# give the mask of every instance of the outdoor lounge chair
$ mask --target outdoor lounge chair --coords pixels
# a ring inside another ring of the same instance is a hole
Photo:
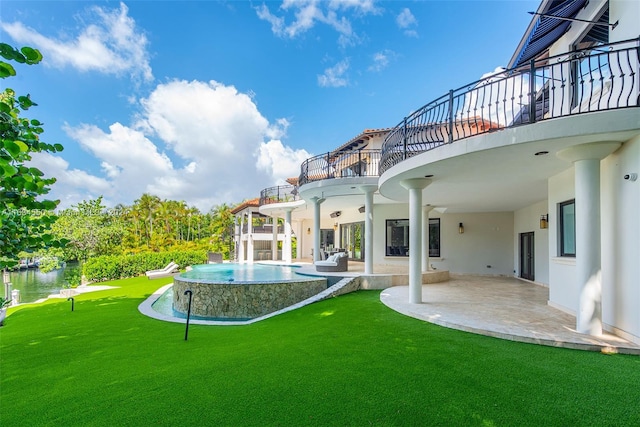
[[[179,265],[172,261],[167,266],[162,269],[152,270],[145,272],[146,276],[150,279],[155,279],[165,277],[172,276],[179,273]]]
[[[220,253],[212,252],[208,252],[208,262],[209,264],[216,263],[222,263],[223,261],[223,255]]]
[[[335,254],[328,257],[327,260],[315,262],[316,271],[321,272],[339,272],[348,271],[348,256],[346,252],[340,252]]]

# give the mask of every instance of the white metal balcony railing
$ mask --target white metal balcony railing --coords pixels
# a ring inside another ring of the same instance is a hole
[[[276,186],[267,188],[262,190],[260,196],[259,205],[261,206],[267,204],[288,202],[295,201],[300,199],[296,186],[292,185],[283,185],[281,186]]]
[[[331,152],[310,158],[304,161],[301,166],[301,172],[298,182],[300,186],[311,182],[328,179],[351,177],[379,177],[379,172],[378,167],[382,150],[376,149],[362,149],[358,150]]]
[[[640,38],[588,48],[538,60],[531,60],[528,65],[504,71],[454,90],[422,107],[409,116],[388,133],[383,146],[379,170],[381,174],[393,166],[412,156],[474,135],[576,114],[639,106],[639,84]]]

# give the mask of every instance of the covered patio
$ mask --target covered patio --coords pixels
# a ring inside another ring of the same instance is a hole
[[[432,284],[422,286],[422,304],[409,304],[409,286],[397,286],[386,289],[381,293],[381,300],[383,304],[402,314],[450,328],[510,340],[536,344],[609,353],[640,354],[640,346],[617,336],[607,333],[597,337],[578,333],[575,329],[576,321],[575,317],[548,305],[548,288],[514,278],[477,276],[462,276],[452,275],[448,282]]]

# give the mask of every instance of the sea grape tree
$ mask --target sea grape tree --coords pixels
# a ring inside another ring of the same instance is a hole
[[[47,178],[42,171],[29,165],[33,153],[44,152],[55,153],[63,150],[61,144],[48,144],[40,140],[40,136],[44,131],[42,123],[36,119],[29,119],[21,116],[28,110],[37,104],[32,101],[30,95],[18,96],[11,88],[5,88],[0,94],[0,270],[18,264],[19,253],[24,251],[29,252],[49,247],[61,247],[65,242],[54,238],[50,232],[50,227],[56,218],[53,212],[59,202],[42,198],[50,191],[50,187],[55,181],[54,177]],[[12,63],[31,65],[38,64],[42,59],[41,53],[36,49],[24,46],[19,50],[5,43],[0,43],[0,56],[5,59],[0,61],[0,78],[5,79],[16,75],[16,71]]]

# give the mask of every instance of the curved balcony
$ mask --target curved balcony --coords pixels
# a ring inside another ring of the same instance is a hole
[[[260,196],[259,205],[261,206],[276,203],[283,203],[295,201],[299,200],[300,198],[296,187],[292,185],[284,185],[280,186],[276,186],[267,188],[262,190]]]
[[[639,38],[585,49],[537,60],[531,60],[529,64],[497,73],[454,90],[422,107],[406,118],[390,131],[383,145],[379,170],[381,174],[406,159],[446,144],[476,135],[561,117],[599,111],[639,106]]]
[[[304,161],[301,166],[301,173],[298,181],[300,186],[311,182],[329,179],[352,177],[379,177],[379,172],[378,168],[382,151],[379,149],[364,149],[348,151],[332,152],[310,158]]]

